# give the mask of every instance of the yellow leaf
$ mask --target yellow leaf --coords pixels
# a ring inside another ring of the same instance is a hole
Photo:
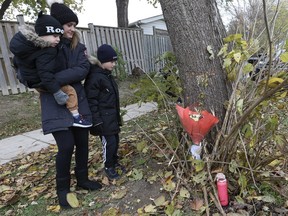
[[[193,161],[192,159],[192,165],[195,170],[195,172],[199,172],[203,170],[205,166],[205,165],[204,161],[200,160],[198,160],[194,159]]]
[[[39,186],[38,187],[34,187],[33,186],[32,191],[38,192],[36,193],[41,193],[47,189],[47,186]]]
[[[235,53],[233,56],[235,61],[238,63],[240,62],[241,58],[241,53]]]
[[[244,75],[245,74],[246,74],[252,71],[253,71],[254,68],[252,64],[251,63],[247,63],[243,68]]]
[[[9,191],[14,189],[13,188],[9,186],[4,185],[0,185],[0,193],[1,193],[5,191]]]
[[[49,206],[45,209],[48,211],[51,211],[57,213],[61,212],[60,211],[60,205],[56,205],[58,206]]]
[[[217,55],[217,56],[221,56],[222,55],[226,56],[228,47],[228,44],[227,44],[223,45],[223,46]]]
[[[262,201],[270,203],[275,203],[275,198],[269,195],[265,195],[267,196],[251,196],[246,198],[248,199],[252,200],[250,199],[255,199],[259,201]]]
[[[127,175],[129,176],[129,180],[133,181],[140,180],[143,178],[143,174],[142,170],[139,170],[135,168],[133,168]]]
[[[165,197],[166,196],[162,195],[161,196],[154,200],[154,204],[157,206],[162,206],[165,202]]]
[[[0,179],[2,179],[2,178],[11,174],[11,171],[5,171],[5,172],[0,174]]]
[[[157,179],[157,175],[153,175],[149,177],[148,176],[147,180],[150,184],[154,184],[152,183],[155,182]]]
[[[147,213],[155,213],[156,211],[155,207],[157,207],[152,205],[152,204],[150,204],[144,207],[144,211]]]
[[[269,163],[269,167],[270,166],[274,167],[278,165],[283,161],[281,161],[277,159],[273,160],[273,161]]]
[[[30,164],[25,164],[23,165],[19,167],[18,166],[18,170],[22,170],[27,168],[32,165]]]
[[[180,196],[184,198],[190,198],[190,194],[188,190],[186,188],[182,187],[180,190]]]
[[[140,152],[142,152],[145,148],[146,146],[147,148],[147,144],[145,140],[141,140],[143,141],[137,143],[136,145],[136,149]]]
[[[225,58],[223,63],[223,67],[226,68],[230,66],[232,62],[230,58]]]
[[[72,208],[75,208],[79,207],[79,202],[75,194],[73,193],[67,193],[66,197],[67,201]]]
[[[117,208],[111,208],[113,207],[110,208],[103,213],[103,216],[115,216],[119,215],[119,209]]]
[[[122,190],[118,191],[112,193],[111,195],[113,199],[122,199],[127,193],[127,189]]]
[[[144,213],[142,208],[138,208],[137,211],[138,214],[142,215]]]
[[[163,186],[163,188],[167,191],[173,191],[174,190],[176,186],[175,182],[172,181],[172,177],[173,179],[172,175],[171,177],[167,178],[164,183]]]
[[[271,77],[273,78],[270,78],[268,82],[268,86],[272,88],[276,87],[283,82],[283,79],[281,78],[275,77]]]
[[[172,176],[173,172],[171,171],[169,171],[165,173],[164,177],[167,178],[167,177]]]
[[[284,52],[284,53],[280,55],[280,58],[283,63],[287,63],[288,61],[288,52]]]
[[[284,92],[280,94],[281,95],[276,98],[281,99],[282,99],[286,97],[287,95],[287,91]]]

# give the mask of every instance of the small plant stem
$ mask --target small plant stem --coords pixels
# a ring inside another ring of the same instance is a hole
[[[206,215],[209,216],[210,214],[209,205],[208,200],[207,189],[205,185],[204,186],[202,189],[204,197],[205,204],[206,208]]]
[[[258,188],[255,180],[251,165],[249,161],[249,160],[246,148],[243,140],[242,139],[241,134],[239,134],[241,141],[241,142],[243,146],[243,148],[245,155],[246,160],[249,167],[249,172],[250,170],[251,175],[255,188],[257,188],[258,192],[261,193],[260,189]]]

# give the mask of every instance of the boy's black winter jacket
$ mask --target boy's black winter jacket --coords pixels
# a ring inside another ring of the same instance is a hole
[[[119,95],[118,86],[113,77],[111,71],[105,70],[98,66],[96,58],[90,57],[89,61],[92,63],[89,74],[85,80],[84,86],[88,101],[90,109],[92,113],[92,120],[94,127],[90,128],[90,133],[93,135],[111,135],[116,134],[120,132],[120,127],[122,124],[120,114],[120,110]],[[95,125],[101,125],[101,130],[98,129],[100,128]]]
[[[15,66],[19,68],[21,72],[22,79],[27,82],[28,87],[33,88],[41,88],[47,90],[52,93],[56,92],[60,89],[60,85],[56,80],[54,76],[55,59],[59,50],[55,47],[49,47],[52,45],[37,35],[33,27],[27,25],[23,25],[19,27],[19,31],[13,37],[10,42],[10,49],[14,56],[13,63],[14,61]]]

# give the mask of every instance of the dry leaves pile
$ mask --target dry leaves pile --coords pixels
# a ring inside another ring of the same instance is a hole
[[[204,190],[194,186],[204,182],[207,176],[200,173],[203,168],[203,161],[194,161],[192,174],[190,179],[180,178],[181,169],[176,172],[171,168],[170,163],[164,155],[171,155],[171,150],[160,137],[169,137],[168,127],[162,124],[158,126],[150,126],[148,138],[144,131],[135,131],[135,125],[126,131],[122,131],[119,153],[123,157],[120,162],[126,167],[127,173],[118,180],[109,181],[103,172],[102,156],[102,149],[99,139],[91,136],[89,155],[89,178],[101,182],[104,187],[100,191],[90,192],[76,188],[74,172],[72,170],[71,193],[67,198],[73,209],[68,211],[67,215],[105,215],[109,216],[128,215],[183,215],[202,214],[209,209],[212,214],[217,212],[210,194],[203,196]],[[18,160],[0,166],[0,215],[29,215],[23,213],[23,209],[32,209],[38,205],[41,198],[45,200],[40,213],[38,208],[38,214],[48,215],[56,215],[60,213],[65,215],[58,205],[55,187],[55,159],[57,148],[54,144],[48,148],[28,155]],[[242,215],[247,215],[255,210],[255,206],[248,203],[242,203],[234,201],[232,196],[226,212],[242,212]],[[264,213],[271,211],[271,200],[267,200],[267,195],[265,199],[258,200]],[[278,208],[278,213],[287,213],[286,208]],[[254,196],[252,203],[256,203]],[[161,135],[157,138],[156,134]]]
[[[96,137],[91,137],[90,155],[89,168],[90,174],[89,178],[100,181],[104,186],[94,199],[87,201],[80,200],[79,197],[89,194],[88,191],[80,190],[74,188],[76,184],[73,170],[72,172],[71,193],[66,197],[72,206],[79,209],[97,209],[97,212],[102,211],[103,215],[116,215],[123,212],[127,212],[132,215],[137,212],[139,214],[160,212],[164,212],[168,215],[178,212],[183,208],[185,199],[190,202],[189,209],[199,210],[204,204],[203,200],[199,199],[190,201],[190,193],[185,187],[177,188],[174,175],[172,171],[165,171],[167,165],[161,165],[162,157],[157,148],[147,141],[140,132],[136,135],[129,135],[121,140],[120,155],[126,155],[121,161],[126,167],[128,171],[120,180],[111,182],[102,172],[103,165],[101,159],[102,150]],[[48,204],[43,212],[52,212],[56,213],[61,211],[60,206],[58,205],[55,187],[55,160],[57,149],[57,145],[51,145],[46,149],[32,153],[22,158],[0,166],[1,171],[0,176],[0,210],[5,209],[7,213],[12,215],[19,209],[23,209],[29,206],[37,205],[39,199],[46,199]],[[175,193],[176,188],[179,193],[179,200],[170,201],[169,193]],[[118,207],[118,202],[124,202],[122,208]],[[154,129],[154,133],[164,128]],[[149,167],[149,163],[155,164]],[[149,190],[140,191],[145,188]],[[116,202],[115,206],[110,204]],[[148,187],[152,187],[150,192]],[[135,184],[135,189],[132,188]]]

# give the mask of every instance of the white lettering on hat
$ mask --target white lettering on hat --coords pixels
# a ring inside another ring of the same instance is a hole
[[[62,34],[64,33],[64,30],[60,28],[53,29],[55,28],[52,26],[46,26],[46,33],[49,33]]]

